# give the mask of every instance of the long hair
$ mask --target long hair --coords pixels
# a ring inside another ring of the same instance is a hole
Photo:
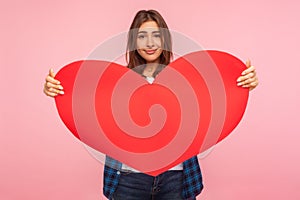
[[[127,43],[126,54],[126,60],[128,65],[127,67],[136,71],[141,74],[145,68],[146,60],[140,56],[137,50],[137,36],[138,30],[143,23],[149,21],[155,21],[158,25],[161,35],[162,48],[162,52],[159,58],[159,66],[154,73],[154,77],[167,65],[169,64],[172,57],[173,56],[172,51],[172,44],[171,35],[167,25],[165,21],[161,15],[155,10],[140,10],[136,14],[132,23],[129,30]]]

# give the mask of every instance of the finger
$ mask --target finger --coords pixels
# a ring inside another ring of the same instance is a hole
[[[251,78],[255,78],[256,77],[255,73],[251,72],[249,74],[242,76],[240,76],[237,80],[237,82],[241,82]]]
[[[256,82],[252,82],[248,84],[243,85],[242,87],[247,88],[249,88],[251,90],[257,87],[258,83],[258,81],[254,81]]]
[[[52,97],[54,97],[58,95],[57,93],[47,91],[44,87],[44,90],[43,90],[46,95]]]
[[[49,92],[59,94],[64,94],[64,91],[58,89],[52,88],[47,88],[49,89],[45,89]]]
[[[237,85],[240,86],[254,82],[258,82],[257,77],[255,76],[253,77],[244,78],[246,77],[240,77],[239,82],[238,81]]]
[[[46,95],[52,97],[54,97],[58,95],[59,94],[55,93],[47,92]]]
[[[53,88],[61,90],[63,90],[63,87],[60,85],[54,84],[50,82],[46,82],[45,85],[47,88]]]
[[[253,66],[249,66],[247,69],[242,72],[242,75],[245,75],[252,72],[255,73],[255,67]]]
[[[49,75],[46,77],[46,82],[49,82],[53,84],[59,85],[60,83],[60,81],[56,80],[56,79]]]
[[[49,91],[53,93],[62,94],[60,95],[64,94],[64,91],[52,88],[50,88]]]
[[[256,79],[254,78],[249,78],[242,82],[244,84],[242,85],[249,84],[250,84],[256,81]]]
[[[258,80],[255,78],[251,78],[253,79],[248,79],[242,82],[241,83],[242,86],[246,85],[255,86],[258,84]]]

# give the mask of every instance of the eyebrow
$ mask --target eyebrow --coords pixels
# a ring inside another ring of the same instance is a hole
[[[143,33],[149,33],[146,31],[139,31],[138,34]],[[160,33],[160,31],[152,31],[152,33]]]

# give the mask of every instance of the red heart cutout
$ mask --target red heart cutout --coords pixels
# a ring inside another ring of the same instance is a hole
[[[94,60],[77,61],[64,67],[57,73],[56,77],[64,87],[65,94],[55,98],[57,108],[60,116],[66,126],[76,137],[89,146],[126,164],[140,171],[155,176],[188,159],[208,149],[226,137],[237,125],[241,119],[246,107],[248,96],[248,89],[241,88],[236,86],[236,79],[246,67],[244,63],[232,55],[218,51],[197,51],[181,57],[171,63],[158,75],[153,84],[149,84],[132,70],[118,64],[104,61]]]

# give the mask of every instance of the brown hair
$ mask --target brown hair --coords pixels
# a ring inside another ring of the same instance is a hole
[[[161,34],[162,46],[162,52],[160,56],[159,66],[154,74],[155,77],[165,66],[169,64],[172,57],[173,56],[172,51],[172,46],[171,35],[169,31],[168,27],[165,21],[161,15],[157,11],[153,10],[140,10],[136,14],[132,23],[129,30],[127,44],[126,59],[128,64],[128,68],[132,69],[135,68],[134,70],[142,75],[146,63],[145,59],[141,57],[137,51],[136,44],[137,35],[138,29],[144,22],[151,21],[155,21],[160,29]]]

